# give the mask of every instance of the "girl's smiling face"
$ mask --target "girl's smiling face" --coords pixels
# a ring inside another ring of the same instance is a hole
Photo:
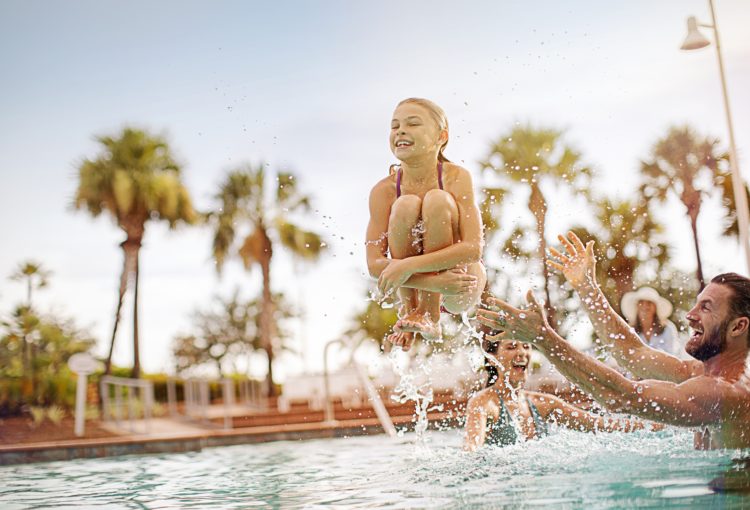
[[[437,155],[439,149],[447,139],[447,130],[441,130],[428,111],[420,105],[412,103],[403,103],[395,109],[391,123],[390,139],[390,147],[392,152],[399,160],[403,161],[427,155],[433,152]]]

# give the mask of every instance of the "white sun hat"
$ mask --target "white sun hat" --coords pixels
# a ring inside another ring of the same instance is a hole
[[[671,314],[674,306],[666,299],[660,296],[658,292],[652,287],[644,286],[633,292],[628,292],[624,294],[621,302],[621,309],[622,313],[631,325],[635,325],[637,316],[637,306],[639,301],[648,301],[653,302],[656,306],[656,313],[661,323],[665,323]]]

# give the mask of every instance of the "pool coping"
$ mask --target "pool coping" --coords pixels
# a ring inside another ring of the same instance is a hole
[[[287,440],[301,440],[357,436],[383,433],[383,428],[377,418],[362,419],[328,422],[301,423],[248,427],[231,429],[205,430],[195,433],[149,435],[134,435],[119,437],[71,440],[39,443],[31,443],[8,446],[0,446],[0,465],[7,465],[129,455],[196,452],[200,451],[204,448]],[[412,429],[415,423],[415,416],[392,416],[393,424],[401,428]],[[429,423],[444,422],[455,419],[455,413],[447,412],[434,412],[429,415]]]

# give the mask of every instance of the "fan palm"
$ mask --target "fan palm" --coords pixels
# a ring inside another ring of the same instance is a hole
[[[700,137],[688,126],[670,128],[666,136],[656,142],[652,149],[651,158],[641,162],[641,172],[643,180],[641,191],[647,200],[665,201],[671,192],[675,194],[686,208],[686,213],[690,221],[697,263],[696,276],[701,290],[705,286],[703,274],[697,228],[697,223],[702,203],[702,195],[711,191],[719,177],[719,162],[723,157],[718,151],[718,140]]]
[[[176,162],[165,139],[138,129],[126,128],[117,136],[97,136],[101,151],[94,159],[85,159],[78,168],[79,181],[74,200],[74,208],[87,210],[94,218],[106,212],[127,237],[120,245],[124,253],[124,260],[119,282],[119,290],[113,330],[105,366],[105,374],[110,372],[112,355],[124,298],[131,281],[134,293],[133,332],[133,345],[134,359],[132,373],[133,377],[140,377],[138,321],[139,254],[147,223],[153,220],[164,220],[173,228],[182,223],[192,224],[197,218],[187,189],[181,181],[180,167]]]
[[[636,272],[647,270],[652,274],[658,274],[668,263],[669,255],[667,246],[659,236],[663,231],[663,227],[653,218],[645,201],[634,202],[627,200],[615,200],[607,198],[600,198],[593,203],[598,227],[593,234],[581,227],[572,229],[585,243],[591,240],[596,240],[597,279],[608,300],[619,313],[619,304],[623,295],[635,288]]]
[[[541,265],[544,283],[547,313],[552,316],[549,292],[549,274],[544,262],[546,255],[545,224],[547,212],[547,202],[540,185],[544,180],[567,184],[576,192],[587,193],[591,170],[582,164],[580,154],[562,142],[562,132],[551,129],[534,129],[528,126],[517,126],[492,145],[486,160],[481,163],[484,170],[493,172],[497,177],[527,187],[529,191],[528,207],[535,220],[538,241],[536,253]],[[508,189],[501,186],[485,188],[483,202],[480,208],[489,238],[500,226],[496,219],[496,211]],[[521,232],[517,227],[511,237],[515,239]]]
[[[19,264],[17,268],[10,277],[14,281],[25,281],[27,289],[27,308],[32,309],[32,294],[34,289],[40,289],[46,287],[48,283],[48,278],[52,274],[39,263],[31,260],[27,260]]]
[[[299,192],[294,175],[287,173],[278,173],[274,183],[269,182],[262,165],[254,168],[250,165],[245,165],[228,173],[216,196],[217,208],[208,215],[214,229],[213,254],[219,274],[228,256],[238,255],[247,271],[256,265],[260,267],[262,278],[261,310],[259,324],[261,344],[267,355],[267,377],[269,396],[276,394],[273,379],[274,339],[276,335],[273,330],[274,303],[271,288],[271,263],[275,245],[284,246],[295,256],[309,260],[316,260],[326,246],[318,234],[305,230],[291,221],[291,213],[309,211],[311,199]]]

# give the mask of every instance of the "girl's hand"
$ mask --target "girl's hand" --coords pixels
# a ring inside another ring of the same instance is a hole
[[[382,271],[378,280],[378,288],[383,296],[390,296],[410,278],[413,274],[408,263],[408,259],[399,260],[395,259],[390,261],[387,267]]]
[[[477,283],[477,277],[468,273],[463,269],[451,269],[436,274],[434,277],[437,282],[436,291],[444,295],[453,295],[470,294],[475,290]]]
[[[579,288],[585,284],[596,283],[595,272],[595,267],[596,261],[593,250],[594,245],[594,241],[589,241],[585,247],[578,236],[569,230],[566,237],[559,234],[558,238],[565,247],[566,255],[553,248],[548,249],[550,253],[557,261],[549,259],[546,261],[547,265],[562,272],[569,283],[575,288]]]

